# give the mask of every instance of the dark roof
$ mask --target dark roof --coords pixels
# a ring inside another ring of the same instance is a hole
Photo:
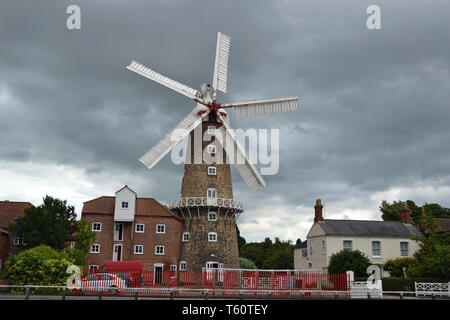
[[[307,247],[307,240],[304,241],[297,245],[297,243],[294,248],[296,249],[305,248]]]
[[[413,226],[399,221],[375,221],[353,220],[339,220],[325,219],[324,221],[319,223],[327,235],[363,236],[399,237],[403,238],[406,237],[420,237],[424,236]]]
[[[433,219],[438,223],[438,226],[436,230],[434,231],[437,233],[447,232],[450,231],[450,219],[446,218],[437,218]]]
[[[138,196],[137,201],[136,215],[141,216],[167,216],[174,217],[178,219],[181,219],[164,205],[160,203],[153,198],[139,198]],[[115,197],[109,196],[104,196],[88,201],[84,202],[82,212],[82,214],[104,214],[113,215],[115,207]]]
[[[0,225],[3,229],[7,229],[10,223],[14,223],[15,217],[20,217],[24,216],[24,210],[34,206],[29,202],[4,201],[0,201]]]

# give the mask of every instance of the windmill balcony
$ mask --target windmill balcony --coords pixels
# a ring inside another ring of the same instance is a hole
[[[239,213],[243,211],[243,206],[241,202],[236,201],[233,199],[216,198],[204,197],[188,197],[184,198],[179,198],[172,201],[169,206],[170,209],[176,209],[206,207],[213,207],[229,209],[235,213]]]

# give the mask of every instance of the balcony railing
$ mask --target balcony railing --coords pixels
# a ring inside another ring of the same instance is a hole
[[[233,199],[216,198],[202,197],[187,197],[185,198],[179,198],[172,201],[169,206],[170,209],[184,208],[199,207],[217,207],[231,209],[236,212],[243,212],[243,206],[241,202],[236,201]]]

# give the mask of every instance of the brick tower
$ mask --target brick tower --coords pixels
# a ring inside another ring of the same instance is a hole
[[[184,227],[181,250],[180,268],[188,270],[200,270],[205,267],[212,268],[222,267],[227,268],[239,268],[239,257],[237,240],[236,219],[242,212],[242,205],[233,199],[230,165],[226,163],[226,152],[219,150],[220,144],[215,140],[213,130],[222,125],[210,114],[196,130],[201,130],[202,136],[196,136],[194,131],[190,134],[187,159],[185,164],[181,190],[181,197],[172,202],[171,207],[184,221]],[[194,137],[201,140],[201,148],[194,148]],[[196,156],[200,158],[202,163],[193,163]],[[204,151],[205,157],[201,157]],[[222,161],[217,160],[222,157]]]

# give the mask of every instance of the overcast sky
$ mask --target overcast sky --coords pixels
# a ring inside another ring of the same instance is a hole
[[[450,208],[450,77],[449,73],[450,49],[449,0],[389,1],[344,0],[338,1],[299,0],[255,1],[195,1],[179,0],[149,1],[77,0],[69,1],[1,0],[0,5],[0,200],[30,201],[37,206],[46,194],[68,200],[80,215],[83,202],[104,195],[112,195],[125,184],[142,196],[155,198],[165,204],[180,196],[183,165],[174,165],[168,155],[150,171],[136,160],[169,132],[195,106],[189,99],[127,70],[126,65],[134,58],[157,71],[197,89],[212,78],[217,31],[232,37],[227,94],[219,94],[220,102],[299,96],[301,108],[299,112],[239,119],[230,113],[233,128],[280,129],[280,168],[277,175],[265,176],[267,187],[252,193],[233,168],[234,198],[243,202],[246,209],[237,222],[242,234],[248,241],[261,241],[267,236],[288,240],[305,239],[313,220],[315,199],[322,198],[326,218],[381,220],[379,206],[382,200],[413,200],[417,203],[436,202]],[[81,30],[68,30],[66,9],[71,3],[81,7]],[[366,9],[372,3],[381,7],[381,30],[368,30]]]

